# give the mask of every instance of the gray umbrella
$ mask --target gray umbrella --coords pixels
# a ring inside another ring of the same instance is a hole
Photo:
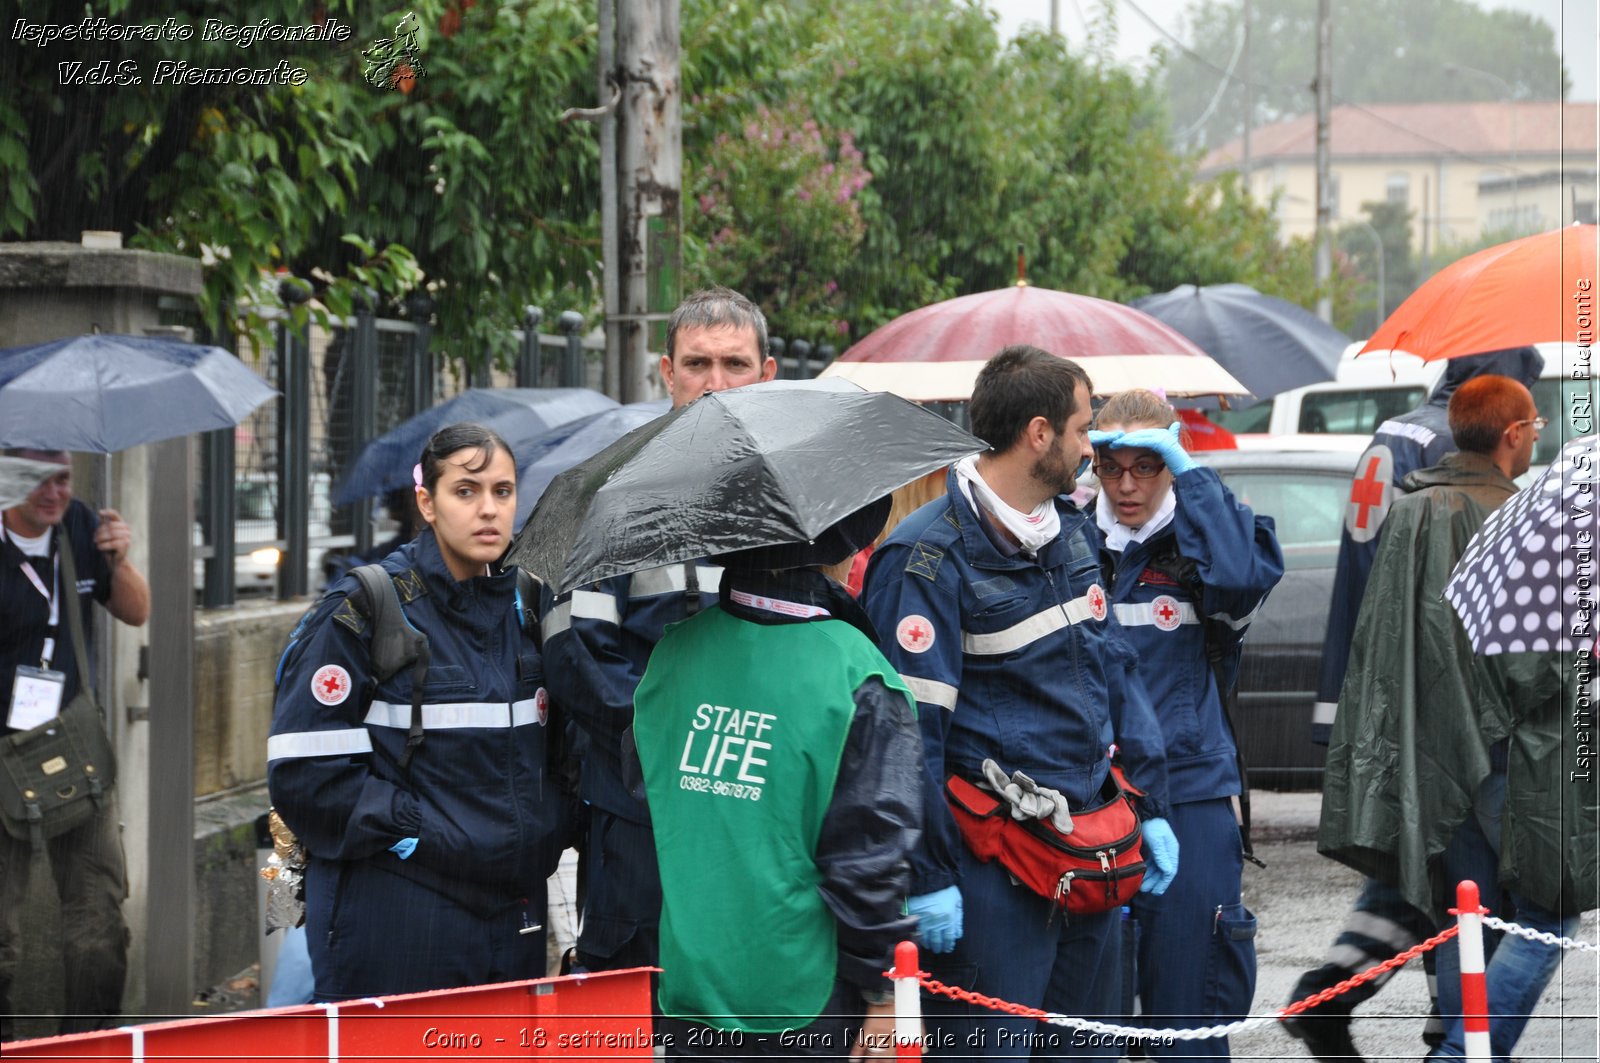
[[[24,501],[33,490],[51,476],[67,471],[67,467],[56,463],[44,462],[18,457],[0,455],[0,510],[13,507]]]
[[[770,545],[806,543],[848,515],[922,475],[983,449],[984,443],[931,412],[889,393],[869,393],[841,380],[768,382],[708,395],[644,425],[554,479],[512,545],[507,559],[548,581],[558,592],[595,580],[685,560]]]
[[[1539,477],[1493,513],[1470,542],[1443,593],[1459,614],[1476,653],[1487,655],[1509,652],[1571,652],[1594,643],[1593,624],[1586,624],[1587,634],[1574,635],[1575,618],[1593,614],[1595,603],[1596,434],[1573,438]]]
[[[1182,285],[1168,292],[1135,299],[1130,305],[1164,322],[1200,347],[1259,398],[1269,397],[1294,388],[1334,379],[1341,354],[1351,339],[1298,305],[1259,292],[1244,283],[1204,286]]]
[[[235,425],[276,392],[229,351],[163,338],[95,334],[0,351],[0,445],[110,453],[141,444]]]

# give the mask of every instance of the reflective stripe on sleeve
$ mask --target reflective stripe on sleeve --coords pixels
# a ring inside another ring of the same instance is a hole
[[[1113,606],[1113,612],[1118,622],[1124,626],[1155,626],[1154,603],[1140,603],[1118,604]],[[1199,624],[1199,619],[1191,603],[1177,602],[1178,624]]]
[[[572,605],[570,601],[563,601],[554,605],[541,624],[541,632],[543,640],[547,642],[556,635],[567,631],[570,627]]]
[[[955,709],[959,691],[954,685],[901,673],[900,677],[910,690],[918,702],[938,706],[951,711]]]
[[[1013,652],[1068,626],[1093,619],[1093,612],[1086,595],[1071,600],[1063,606],[1053,605],[1012,626],[997,632],[985,634],[962,632],[963,651],[977,655],[999,655]]]
[[[1239,619],[1235,619],[1229,614],[1220,612],[1211,615],[1211,618],[1226,623],[1233,631],[1239,631],[1249,626],[1259,613],[1265,602],[1264,598],[1250,613]]]
[[[1334,723],[1337,712],[1337,702],[1318,701],[1314,703],[1312,720],[1313,724],[1326,725],[1330,726]]]
[[[325,756],[343,756],[370,753],[373,749],[369,733],[363,728],[284,733],[270,736],[267,745],[267,758],[269,762],[273,760]]]
[[[676,592],[681,594],[687,590],[684,563],[678,563],[631,574],[629,598],[635,599]],[[695,566],[698,589],[703,593],[717,593],[723,572],[722,567],[702,564]]]
[[[501,729],[537,723],[534,698],[515,702],[423,704],[422,709],[423,726],[425,730],[478,729]],[[411,704],[373,701],[364,721],[369,726],[409,730],[411,717]]]
[[[608,623],[614,626],[620,626],[620,616],[618,606],[614,597],[604,592],[578,590],[573,592],[570,602],[570,616],[575,619],[585,619]]]

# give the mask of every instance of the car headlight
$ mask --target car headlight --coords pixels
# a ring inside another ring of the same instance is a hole
[[[248,555],[252,562],[264,566],[275,566],[279,563],[281,556],[280,550],[275,547],[265,547],[253,551]]]

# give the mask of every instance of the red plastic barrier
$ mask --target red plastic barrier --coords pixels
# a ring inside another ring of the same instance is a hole
[[[137,1063],[148,1060],[181,1059],[192,1062],[269,1058],[336,1061],[342,1059],[470,1059],[651,1058],[650,967],[622,971],[570,976],[323,1005],[314,1005],[166,1022],[116,1030],[7,1043],[0,1054],[7,1060],[30,1059],[126,1060]]]

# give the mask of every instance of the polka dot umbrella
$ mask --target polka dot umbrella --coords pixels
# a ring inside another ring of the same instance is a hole
[[[1513,652],[1573,652],[1593,644],[1596,595],[1596,535],[1597,436],[1593,434],[1571,439],[1539,478],[1494,512],[1470,542],[1443,593],[1460,616],[1476,653],[1486,655]]]

